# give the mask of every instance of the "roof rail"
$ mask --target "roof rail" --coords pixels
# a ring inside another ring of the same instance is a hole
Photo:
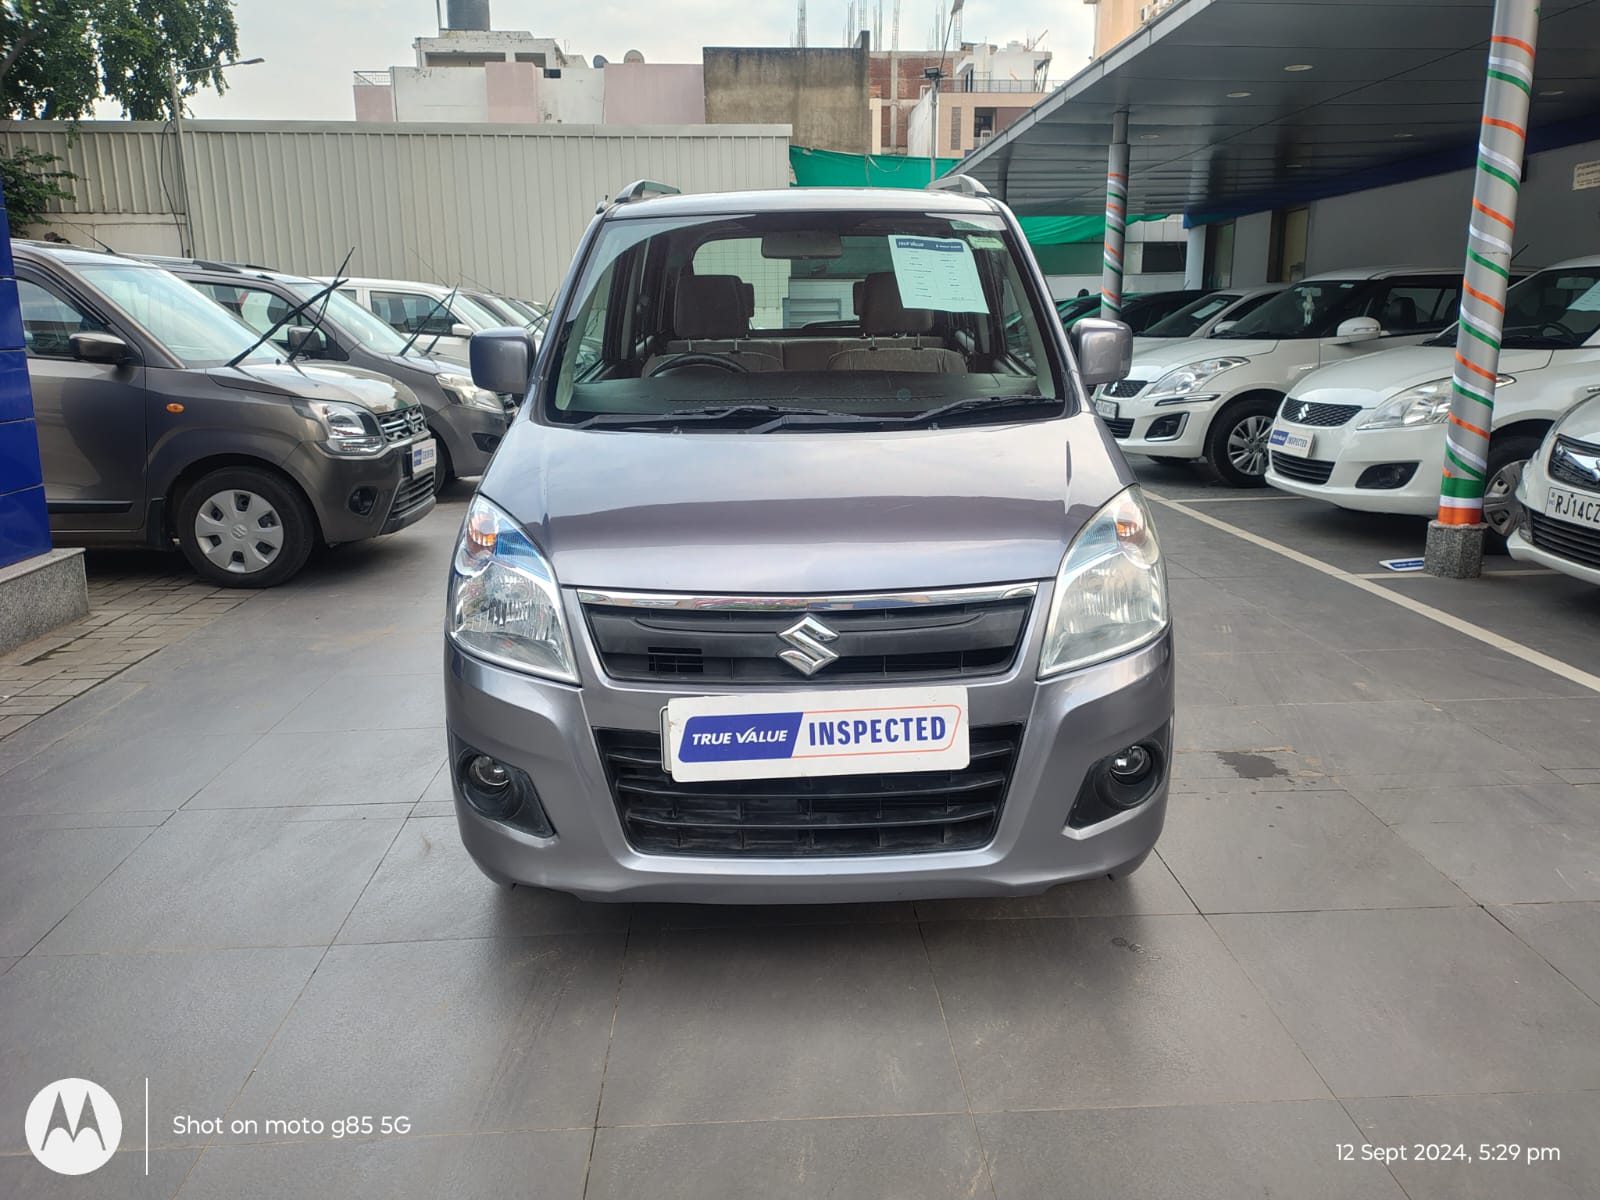
[[[941,191],[948,190],[965,195],[986,197],[991,194],[985,185],[978,179],[970,175],[959,174],[945,176],[934,180],[926,185],[926,190]]]
[[[655,196],[676,195],[681,194],[680,190],[670,185],[645,179],[640,179],[627,186],[617,193],[608,204],[617,205],[629,203]],[[603,200],[597,208],[597,212],[603,212],[609,205]]]

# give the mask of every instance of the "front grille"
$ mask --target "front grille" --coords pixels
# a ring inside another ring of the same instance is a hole
[[[794,686],[978,676],[1003,672],[1015,658],[1032,600],[1032,594],[959,603],[908,603],[885,599],[885,606],[827,610],[825,601],[808,610],[803,600],[784,610],[737,608],[649,608],[584,599],[584,611],[604,670],[611,678],[629,680],[691,679],[697,682],[726,682]],[[778,656],[796,646],[780,636],[810,614],[836,636],[822,643],[837,657],[808,677]]]
[[[1120,440],[1125,440],[1131,436],[1135,421],[1131,418],[1112,418],[1103,420],[1114,438]]]
[[[1103,398],[1112,399],[1129,398],[1135,396],[1147,385],[1146,381],[1130,379],[1118,381],[1103,385],[1100,394]]]
[[[683,856],[788,858],[915,854],[982,848],[994,838],[1022,735],[1022,726],[993,726],[972,729],[969,766],[961,770],[810,778],[678,783],[662,768],[660,737],[654,733],[596,729],[595,736],[627,842],[639,852]]]
[[[419,405],[378,415],[378,421],[386,439],[391,443],[407,441],[426,432],[426,419],[424,411]]]
[[[1342,405],[1285,400],[1279,410],[1279,415],[1282,419],[1302,426],[1335,427],[1344,425],[1362,411],[1361,405]]]
[[[388,516],[391,521],[407,516],[421,506],[430,501],[433,495],[434,472],[430,470],[401,480]]]
[[[1563,436],[1558,436],[1549,461],[1549,472],[1552,478],[1584,490],[1600,491],[1600,480],[1585,472],[1580,465],[1571,461],[1566,455],[1580,456],[1585,460],[1600,462],[1600,446],[1583,442]]]
[[[1298,458],[1275,451],[1271,453],[1272,470],[1280,475],[1298,481],[1318,485],[1327,483],[1335,464],[1331,461]]]
[[[1536,513],[1529,512],[1531,526],[1530,540],[1536,547],[1583,565],[1600,569],[1600,530],[1573,524]]]

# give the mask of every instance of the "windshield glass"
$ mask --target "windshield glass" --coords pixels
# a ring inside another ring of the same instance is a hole
[[[1149,326],[1141,336],[1160,338],[1185,338],[1194,336],[1203,325],[1236,303],[1240,298],[1237,294],[1215,293],[1192,301],[1175,312]]]
[[[172,356],[188,367],[212,367],[226,364],[250,347],[259,336],[207,297],[167,271],[156,268],[107,263],[80,267],[81,275],[152,336]],[[261,346],[246,361],[272,361],[282,357],[274,347]]]
[[[1571,268],[1539,272],[1511,288],[1508,294],[1504,321],[1503,348],[1564,349],[1583,345],[1600,330],[1600,267]]]
[[[1216,336],[1224,338],[1255,338],[1290,339],[1328,336],[1342,320],[1362,315],[1362,304],[1375,286],[1364,280],[1312,280],[1292,285],[1240,320],[1230,329]]]
[[[505,318],[499,316],[465,294],[458,293],[451,305],[451,310],[462,322],[472,326],[477,330],[497,328],[505,325]]]
[[[997,214],[957,216],[910,212],[784,212],[710,218],[616,220],[605,225],[568,308],[550,368],[555,383],[547,414],[558,422],[629,413],[657,420],[738,405],[749,421],[769,425],[762,412],[869,418],[913,416],[959,401],[1064,396],[1061,371],[1021,250]],[[994,405],[996,412],[1049,416],[1050,405]]]
[[[327,298],[327,315],[330,322],[354,337],[367,348],[379,354],[398,355],[403,348],[406,340],[385,322],[340,291],[335,291]],[[326,286],[309,280],[288,284],[289,290],[302,300],[314,296]],[[291,323],[310,326],[323,305],[323,299],[319,299]]]

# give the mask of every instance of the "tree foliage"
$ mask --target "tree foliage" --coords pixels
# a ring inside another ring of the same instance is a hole
[[[36,222],[43,216],[47,203],[51,200],[71,201],[75,196],[60,185],[76,177],[69,172],[54,167],[58,156],[23,147],[16,147],[9,154],[0,152],[0,185],[3,189],[6,210],[12,234],[21,236],[28,226]]]
[[[118,102],[126,118],[159,119],[170,115],[170,93],[174,61],[180,76],[180,93],[187,97],[208,86],[222,92],[227,84],[217,66],[239,54],[232,0],[0,0],[0,117],[75,120],[88,115],[101,97]]]

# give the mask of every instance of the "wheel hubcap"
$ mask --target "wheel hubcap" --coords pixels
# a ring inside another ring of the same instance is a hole
[[[1516,506],[1514,494],[1525,464],[1519,461],[1503,467],[1491,477],[1485,487],[1483,518],[1486,524],[1496,533],[1502,536],[1509,534],[1516,525]]]
[[[1272,422],[1271,417],[1258,414],[1243,418],[1230,431],[1226,446],[1227,455],[1231,465],[1242,474],[1260,476],[1265,474],[1268,455],[1268,438]]]
[[[266,569],[281,553],[285,535],[280,517],[268,500],[256,493],[239,489],[215,493],[201,504],[195,519],[195,534],[200,549],[213,564],[231,573],[250,574]]]

